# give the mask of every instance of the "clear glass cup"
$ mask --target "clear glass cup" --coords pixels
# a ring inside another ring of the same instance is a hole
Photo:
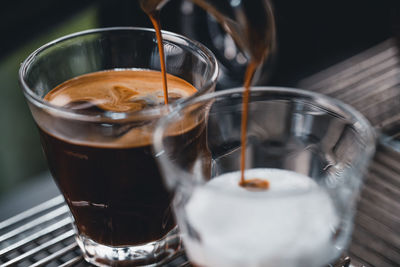
[[[151,143],[155,122],[180,100],[166,107],[162,106],[152,107],[134,112],[96,112],[92,113],[55,106],[42,99],[52,89],[66,80],[88,73],[113,69],[141,69],[160,70],[160,63],[156,37],[152,29],[126,27],[89,30],[66,36],[45,45],[34,52],[23,62],[19,74],[22,89],[40,133],[42,145],[52,174],[71,211],[77,235],[77,241],[84,254],[85,260],[100,266],[107,266],[155,264],[172,255],[180,246],[180,241],[170,207],[171,194],[165,189],[152,152]],[[200,95],[214,91],[218,72],[217,62],[212,53],[204,46],[174,33],[163,32],[167,72],[183,79],[195,86],[198,91],[195,95]],[[135,135],[129,137],[128,133],[137,130],[142,134],[139,138],[148,140],[138,146]],[[124,147],[113,147],[113,141],[119,138],[125,138]]]
[[[174,192],[173,206],[187,254],[192,262],[200,266],[283,266],[319,267],[332,262],[339,258],[348,245],[351,234],[356,204],[365,171],[375,149],[375,134],[368,121],[354,109],[332,98],[303,90],[271,87],[253,87],[250,94],[248,128],[246,152],[246,178],[260,178],[260,171],[267,171],[270,189],[254,191],[238,187],[240,164],[241,138],[242,88],[208,94],[186,101],[158,122],[153,141],[158,161],[167,184]],[[176,142],[172,138],[178,130],[191,129],[198,125],[203,125],[201,134],[207,141],[206,146],[201,149],[192,145],[189,140]],[[195,155],[188,164],[186,160],[187,155]],[[233,180],[225,179],[233,171]]]

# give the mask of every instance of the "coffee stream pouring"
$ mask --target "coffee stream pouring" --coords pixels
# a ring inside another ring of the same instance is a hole
[[[250,88],[253,82],[257,68],[262,64],[271,51],[275,34],[274,27],[274,21],[271,6],[267,0],[232,0],[228,1],[214,0],[191,0],[209,13],[213,15],[231,37],[235,40],[237,44],[244,52],[248,60],[244,80],[243,86],[245,90],[243,94],[241,128],[241,158],[240,162],[241,170],[241,177],[239,185],[247,188],[265,190],[269,188],[269,183],[261,179],[256,178],[246,179],[245,175],[246,163],[247,126],[248,116],[248,108]],[[159,46],[161,67],[164,77],[165,104],[168,104],[167,88],[164,53],[162,43],[162,38],[160,28],[159,12],[168,0],[139,0],[142,8],[148,15],[156,31]]]

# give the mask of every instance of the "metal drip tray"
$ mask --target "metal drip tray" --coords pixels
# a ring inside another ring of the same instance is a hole
[[[68,209],[61,195],[36,206],[0,223],[0,266],[4,267],[11,266],[93,266],[84,261],[82,254],[74,238],[74,234]],[[188,267],[192,265],[186,259],[183,249],[170,259],[162,266],[171,267]],[[350,258],[344,258],[333,267],[348,267],[350,262]]]
[[[0,266],[4,267],[9,266],[92,266],[84,261],[79,248],[74,238],[74,231],[71,224],[72,220],[67,207],[62,196],[58,196],[26,211],[4,221],[0,223]],[[173,258],[169,259],[165,266],[189,266],[183,251],[181,251]]]

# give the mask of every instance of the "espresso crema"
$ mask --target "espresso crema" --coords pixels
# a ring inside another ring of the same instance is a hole
[[[131,70],[116,70],[96,72],[76,77],[61,84],[56,87],[47,94],[44,99],[54,105],[82,112],[89,115],[98,115],[107,112],[118,112],[133,113],[128,116],[136,117],[135,112],[148,108],[152,108],[164,105],[164,95],[162,83],[162,74],[158,71],[133,69]],[[107,147],[121,148],[151,145],[153,126],[143,122],[143,127],[137,127],[134,123],[138,121],[135,117],[131,124],[127,123],[124,127],[123,134],[118,134],[104,141],[98,139],[89,135],[84,138],[79,138],[80,133],[76,133],[76,136],[69,138],[66,141],[78,144]],[[187,98],[198,91],[194,86],[182,79],[167,73],[169,102],[172,103],[181,98]],[[193,122],[185,121],[183,126],[171,135],[180,134],[181,130],[186,131],[195,126]],[[57,137],[64,139],[61,135]],[[71,127],[71,125],[66,125],[66,127]],[[51,133],[50,134],[57,135],[57,133]]]
[[[87,74],[67,81],[61,84],[48,93],[44,99],[54,105],[76,109],[83,109],[98,108],[106,111],[123,112],[136,111],[141,110],[147,107],[153,107],[164,103],[164,95],[162,87],[162,77],[161,72],[146,70],[114,70],[112,71],[105,71]],[[167,74],[168,84],[168,99],[171,101],[181,98],[187,97],[197,92],[196,88],[184,80],[172,75]]]

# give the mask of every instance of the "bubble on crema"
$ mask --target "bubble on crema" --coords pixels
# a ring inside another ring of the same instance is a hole
[[[339,256],[332,239],[339,220],[332,200],[326,191],[318,186],[316,182],[307,176],[290,171],[264,168],[246,170],[245,174],[247,178],[257,177],[269,181],[269,189],[260,191],[250,191],[238,185],[240,178],[240,171],[223,174],[213,179],[203,186],[195,189],[189,201],[185,207],[188,234],[183,235],[186,251],[193,262],[201,266],[235,267],[244,266],[256,267],[260,266],[277,266],[294,267],[301,263],[305,263],[307,267],[322,266],[335,257]]]
[[[164,104],[164,94],[162,88],[162,77],[160,72],[147,70],[120,70],[118,71],[104,71],[87,74],[67,81],[61,84],[48,93],[44,99],[54,105],[74,110],[78,110],[88,112],[99,112],[103,111],[124,112],[138,111],[147,108],[149,108]],[[191,84],[175,76],[167,74],[169,103],[193,94],[197,91]]]

